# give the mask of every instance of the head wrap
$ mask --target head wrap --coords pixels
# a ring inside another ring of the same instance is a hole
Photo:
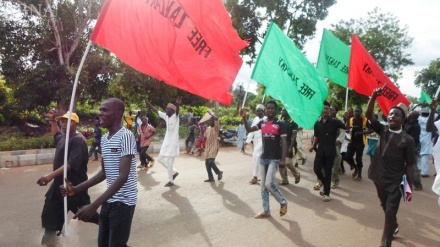
[[[176,110],[177,109],[175,105],[171,103],[168,103],[167,108],[170,108],[174,110],[175,112]]]
[[[256,106],[256,110],[261,109],[261,110],[265,110],[265,108],[263,104],[259,104]]]

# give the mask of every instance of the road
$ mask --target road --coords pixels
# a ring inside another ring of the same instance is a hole
[[[169,188],[163,186],[167,181],[166,169],[158,163],[147,172],[138,172],[138,202],[135,213],[129,242],[129,246],[164,246],[168,247],[203,246],[255,246],[346,247],[379,246],[384,218],[372,181],[365,178],[362,182],[353,182],[350,175],[341,176],[341,188],[331,191],[332,202],[323,202],[318,193],[311,188],[317,182],[312,167],[313,154],[308,153],[308,161],[304,166],[300,165],[301,181],[298,185],[291,184],[280,188],[289,203],[287,215],[283,217],[278,216],[279,204],[271,197],[272,218],[255,220],[252,216],[262,210],[260,191],[260,186],[247,183],[251,180],[252,160],[251,154],[243,154],[234,147],[222,147],[217,158],[217,164],[224,173],[223,181],[210,183],[203,182],[207,177],[203,158],[191,156],[182,153],[175,161],[175,165],[180,173],[175,182],[176,186]],[[0,246],[39,246],[43,230],[41,226],[40,216],[47,187],[39,187],[36,182],[39,177],[51,171],[51,165],[40,165],[0,170]],[[401,231],[392,246],[425,247],[440,246],[440,224],[438,198],[430,189],[434,180],[432,176],[422,179],[425,190],[414,192],[413,200],[409,205],[402,202],[398,216]],[[74,220],[69,220],[68,236],[61,238],[61,246],[96,246],[98,226]],[[105,182],[89,190],[93,200],[105,189]],[[100,169],[99,163],[90,161],[89,171],[90,177]],[[370,161],[365,159],[365,175]],[[431,174],[435,173],[432,165]]]

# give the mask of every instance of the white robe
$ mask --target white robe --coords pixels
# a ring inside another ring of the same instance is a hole
[[[159,155],[162,156],[170,156],[174,157],[179,155],[180,151],[179,134],[179,120],[178,115],[174,114],[170,117],[167,116],[165,112],[158,111],[159,116],[166,121],[166,131]]]
[[[433,148],[433,152],[432,153],[434,160],[436,171],[437,175],[434,181],[432,188],[433,191],[440,196],[440,139],[439,139],[436,144]],[[437,128],[437,130],[440,130],[440,120],[439,120],[434,123]]]

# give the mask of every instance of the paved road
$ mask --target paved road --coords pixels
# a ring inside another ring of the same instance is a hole
[[[341,176],[341,189],[331,191],[332,202],[323,203],[317,192],[311,188],[317,181],[312,169],[313,154],[308,154],[308,163],[300,167],[301,181],[297,186],[292,184],[281,188],[289,203],[288,214],[282,218],[278,216],[279,206],[273,198],[270,199],[273,217],[268,219],[254,219],[253,215],[261,210],[260,186],[248,184],[251,177],[251,154],[241,154],[235,147],[222,147],[217,158],[219,167],[225,173],[222,182],[208,183],[203,182],[207,177],[203,159],[183,154],[177,158],[175,164],[180,173],[175,182],[176,186],[169,188],[163,186],[167,181],[166,169],[159,164],[146,173],[139,171],[139,201],[135,211],[129,246],[164,246],[168,247],[203,246],[255,246],[346,247],[379,246],[384,217],[377,198],[373,183],[367,179],[362,182],[353,182],[350,175]],[[36,183],[37,179],[51,170],[50,165],[0,169],[0,246],[38,246],[43,232],[40,223],[40,216],[46,187],[39,187]],[[398,216],[401,230],[393,246],[426,247],[440,246],[440,224],[438,198],[430,189],[434,179],[432,176],[422,180],[426,190],[415,193],[413,201],[409,205],[401,204]],[[70,219],[69,236],[62,238],[63,246],[96,246],[97,226]],[[104,182],[90,190],[91,197],[96,198],[105,188]],[[89,162],[89,172],[92,176],[99,168],[98,162]]]

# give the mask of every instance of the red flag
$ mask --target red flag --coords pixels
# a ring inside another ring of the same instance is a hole
[[[216,100],[228,106],[232,100],[232,95],[228,92],[242,64],[242,60],[237,53],[248,44],[240,39],[233,27],[228,13],[220,0],[170,0],[166,1],[148,0],[107,0],[101,11],[99,18],[91,36],[91,40],[103,46],[118,56],[121,60],[137,70],[163,81],[171,85],[208,99]]]
[[[348,87],[354,89],[357,93],[368,96],[372,95],[374,89],[385,86],[382,96],[377,98],[378,103],[380,108],[385,115],[388,115],[389,111],[392,107],[402,103],[409,107],[410,103],[409,100],[402,94],[397,86],[390,80],[371,56],[363,46],[356,35],[353,33],[349,68],[348,83]]]

